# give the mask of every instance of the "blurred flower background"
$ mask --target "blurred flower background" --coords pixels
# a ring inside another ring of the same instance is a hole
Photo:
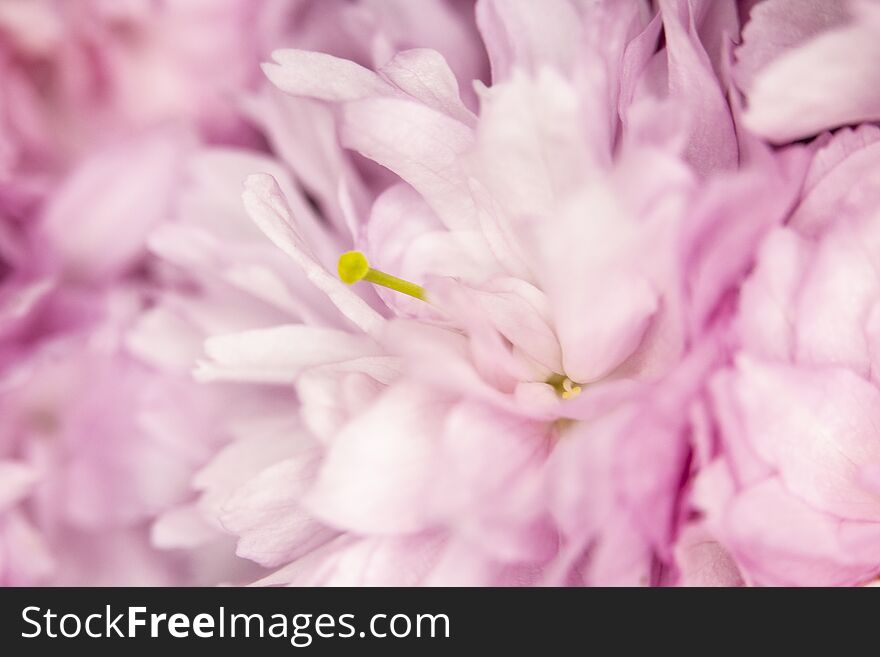
[[[138,0],[0,0],[0,583],[8,585],[857,585],[880,576],[880,331],[880,6],[870,0]]]

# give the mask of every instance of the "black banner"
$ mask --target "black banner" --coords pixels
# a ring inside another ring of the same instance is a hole
[[[626,652],[699,648],[704,651],[765,648],[772,639],[787,647],[806,639],[814,650],[821,646],[821,636],[840,624],[826,646],[837,649],[873,632],[873,591],[745,590],[597,589],[216,589],[0,589],[0,649],[4,655],[63,654],[64,650],[86,651],[88,655],[118,654],[130,647],[161,649],[166,654],[186,654],[226,646],[259,654],[367,654],[444,655],[463,649],[513,650],[513,654],[578,653]],[[828,595],[841,603],[820,602]]]

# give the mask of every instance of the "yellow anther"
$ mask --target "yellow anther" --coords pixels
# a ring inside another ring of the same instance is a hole
[[[548,378],[547,383],[553,387],[562,399],[570,399],[579,395],[582,391],[582,387],[576,384],[566,376],[559,374],[553,374]]]
[[[571,386],[571,389],[564,390],[561,394],[562,399],[570,399],[576,397],[580,394],[582,390],[581,386]]]
[[[338,271],[340,279],[345,283],[350,285],[363,279],[370,270],[368,261],[364,254],[358,251],[349,251],[340,256],[338,262]]]
[[[358,281],[363,280],[385,287],[421,300],[425,300],[425,290],[421,286],[370,267],[367,258],[361,251],[350,251],[340,255],[338,263],[338,271],[340,279],[347,284],[351,285]]]

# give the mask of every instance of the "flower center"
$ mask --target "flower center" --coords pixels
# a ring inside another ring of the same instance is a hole
[[[371,267],[365,255],[359,251],[349,251],[340,255],[337,266],[339,277],[343,282],[349,285],[364,280],[410,296],[425,302],[426,294],[424,288],[416,284]],[[545,381],[551,385],[562,399],[570,399],[578,396],[582,391],[582,387],[563,374],[553,374]]]
[[[361,251],[349,251],[340,256],[338,262],[338,271],[340,279],[348,285],[363,280],[388,288],[424,301],[426,297],[424,288],[413,283],[370,267],[366,257]]]
[[[546,382],[553,387],[560,396],[564,399],[570,399],[578,396],[582,391],[582,387],[574,382],[566,376],[561,374],[553,374],[548,378]]]

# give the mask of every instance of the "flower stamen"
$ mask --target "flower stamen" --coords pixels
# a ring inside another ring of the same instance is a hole
[[[577,396],[581,393],[582,389],[580,385],[575,385],[567,376],[562,383],[563,389],[561,395],[563,399],[569,399],[573,398]]]
[[[554,374],[548,378],[547,383],[553,387],[562,399],[570,399],[578,396],[582,391],[582,387],[574,382],[566,376],[561,374]]]
[[[351,285],[359,281],[364,280],[413,297],[423,301],[427,298],[424,290],[421,286],[370,267],[366,257],[361,251],[349,251],[340,255],[338,262],[338,271],[340,279],[346,284]]]

